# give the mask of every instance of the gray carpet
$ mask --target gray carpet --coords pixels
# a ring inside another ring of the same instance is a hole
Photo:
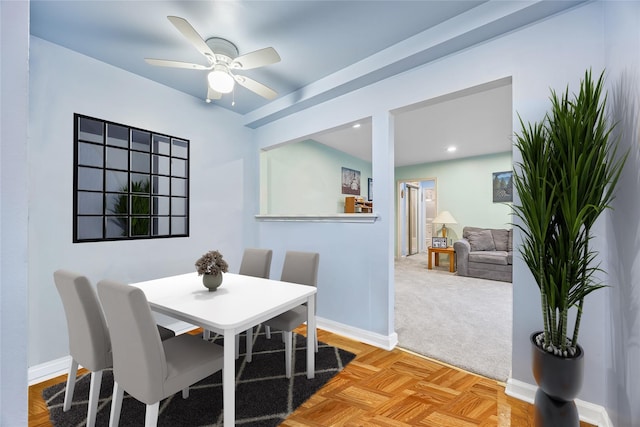
[[[506,382],[511,370],[512,328],[512,283],[462,277],[448,271],[447,257],[443,256],[439,267],[428,270],[426,252],[398,259],[395,265],[395,327],[401,347],[487,377]]]

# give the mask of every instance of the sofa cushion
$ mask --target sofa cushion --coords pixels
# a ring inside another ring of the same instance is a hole
[[[463,229],[463,238],[468,239],[468,237],[469,233],[481,231],[486,230],[486,228],[474,227],[469,226],[465,226]]]
[[[468,232],[467,240],[469,240],[471,251],[495,251],[496,249],[492,233],[490,229],[484,229],[486,230]]]
[[[512,252],[513,250],[513,229],[509,229],[508,232],[508,243],[507,250],[508,252]]]
[[[508,265],[507,259],[508,257],[507,252],[503,251],[479,251],[475,252],[469,252],[469,262],[489,264],[504,265]]]
[[[509,230],[505,229],[491,229],[492,234],[495,246],[495,250],[500,251],[508,251]]]
[[[512,251],[509,251],[507,257],[507,262],[509,265],[513,264],[513,256]]]

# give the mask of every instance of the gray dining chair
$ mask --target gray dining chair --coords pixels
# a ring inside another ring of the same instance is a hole
[[[272,255],[273,251],[269,249],[251,248],[247,248],[244,252],[239,271],[239,274],[256,277],[269,279],[270,273]],[[246,331],[246,360],[251,363],[252,360],[253,328],[251,328]],[[239,335],[237,335],[235,339],[239,340]],[[238,340],[236,343],[236,348],[238,348]]]
[[[103,370],[112,367],[112,357],[110,335],[96,292],[87,277],[74,272],[60,269],[54,272],[54,281],[64,307],[67,323],[69,342],[69,350],[71,358],[66,385],[63,407],[63,411],[68,411],[72,403],[78,369],[79,365],[91,372],[89,399],[87,414],[87,427],[93,427],[95,423]],[[163,339],[174,337],[175,333],[169,329],[158,326]]]
[[[239,270],[239,274],[244,275],[263,278],[269,278],[273,251],[269,249],[255,248],[245,248]],[[253,328],[246,331],[246,360],[251,363],[252,359]],[[239,342],[240,334],[236,335],[236,358],[239,354]],[[205,330],[203,333],[205,339],[210,339],[210,331]]]
[[[205,341],[194,335],[183,334],[165,341],[161,340],[146,297],[141,289],[109,280],[102,280],[97,284],[98,292],[110,330],[113,352],[113,365],[114,385],[109,426],[118,426],[124,392],[146,405],[145,427],[157,426],[160,401],[182,390],[183,398],[187,398],[189,387],[223,368],[223,348],[216,344]]]
[[[287,251],[285,257],[281,277],[281,281],[306,285],[316,287],[319,263],[319,254],[310,252]],[[307,320],[307,305],[303,304],[264,322],[267,338],[270,338],[272,328],[282,331],[285,348],[285,367],[286,377],[290,379],[292,370],[293,336],[293,330]],[[317,331],[315,331],[315,351],[318,352],[317,335]]]
[[[239,270],[239,274],[263,278],[269,278],[273,251],[269,249],[253,248],[246,248],[243,254],[243,256]]]

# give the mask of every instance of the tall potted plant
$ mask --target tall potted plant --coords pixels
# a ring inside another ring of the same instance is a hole
[[[578,340],[585,297],[603,286],[596,277],[602,270],[597,259],[598,254],[590,245],[592,238],[592,228],[596,220],[614,198],[614,190],[627,156],[617,156],[617,141],[610,136],[614,125],[608,123],[605,113],[607,95],[603,93],[604,73],[594,82],[589,69],[581,83],[579,93],[570,96],[568,88],[561,94],[551,91],[551,109],[540,123],[526,124],[520,119],[521,131],[516,137],[515,144],[523,157],[514,169],[514,184],[521,203],[513,203],[514,214],[521,220],[521,224],[514,224],[522,233],[523,241],[519,249],[539,288],[544,330],[532,333],[533,373],[539,387],[535,401],[536,425],[579,425],[574,399],[581,388],[583,352]],[[574,320],[573,332],[569,330],[570,314]]]

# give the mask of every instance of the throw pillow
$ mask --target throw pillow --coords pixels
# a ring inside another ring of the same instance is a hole
[[[492,229],[491,231],[493,238],[495,246],[495,251],[508,251],[508,246],[509,230],[505,229]]]
[[[472,232],[469,233],[468,238],[470,245],[471,251],[494,251],[496,250],[493,238],[491,231],[487,229],[482,231]]]

